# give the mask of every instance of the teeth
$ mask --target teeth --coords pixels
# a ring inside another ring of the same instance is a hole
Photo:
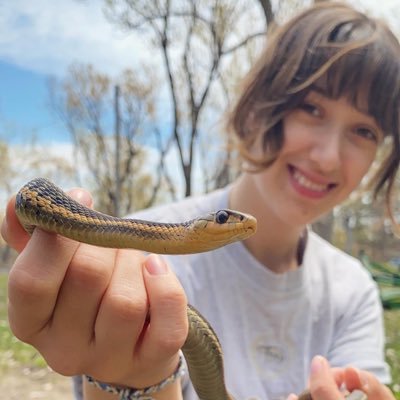
[[[295,170],[293,176],[296,181],[302,186],[308,189],[315,191],[322,192],[327,190],[328,189],[327,185],[318,184],[309,180],[297,170]]]

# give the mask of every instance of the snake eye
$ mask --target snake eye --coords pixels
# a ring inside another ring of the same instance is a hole
[[[215,218],[217,223],[219,224],[223,224],[227,222],[229,218],[229,214],[225,210],[221,210],[216,213],[216,217]]]

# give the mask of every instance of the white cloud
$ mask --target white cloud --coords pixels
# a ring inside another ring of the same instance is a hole
[[[131,66],[144,57],[149,57],[149,44],[135,35],[121,32],[104,17],[102,8],[103,0],[87,0],[83,1],[71,0],[38,0],[34,1],[20,0],[0,2],[0,58],[23,68],[46,74],[63,75],[68,65],[74,61],[94,64],[100,70],[111,74],[118,73],[123,68]],[[371,11],[375,15],[381,16],[387,19],[395,31],[400,35],[400,0],[386,0],[378,2],[374,0],[348,0],[353,4]],[[150,54],[153,59],[155,54]]]
[[[111,74],[119,72],[123,68],[132,66],[148,48],[145,44],[136,37],[120,31],[106,20],[103,14],[102,6],[103,2],[98,0],[88,0],[83,2],[68,0],[39,0],[32,2],[24,0],[15,0],[0,3],[0,58],[20,67],[42,73],[60,75],[64,73],[66,68],[71,62],[76,61],[95,64],[99,69]]]

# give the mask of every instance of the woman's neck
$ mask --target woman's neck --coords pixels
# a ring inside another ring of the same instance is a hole
[[[257,233],[245,240],[244,244],[254,257],[269,269],[276,273],[283,273],[298,268],[302,258],[302,254],[298,251],[305,248],[302,242],[305,230],[304,226],[299,227],[286,224],[275,214],[271,210],[268,205],[263,202],[252,180],[249,176],[244,175],[235,182],[230,193],[229,204],[230,208],[251,214],[257,218]]]

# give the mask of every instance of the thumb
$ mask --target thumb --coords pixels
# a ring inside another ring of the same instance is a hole
[[[360,395],[360,399],[368,398],[368,400],[393,400],[395,399],[389,388],[379,382],[377,378],[371,373],[363,370],[358,370],[349,366],[345,371],[345,383],[347,388],[351,391],[356,390]],[[356,389],[361,389],[365,393],[365,397],[361,397],[361,392]],[[355,399],[359,399],[356,396]]]
[[[1,227],[1,234],[3,238],[9,246],[18,252],[22,251],[29,239],[29,235],[24,229],[20,223],[18,218],[15,212],[15,206],[16,198],[14,195],[9,201],[6,208],[5,216],[2,222]]]
[[[313,400],[336,400],[341,398],[341,394],[337,386],[336,382],[332,373],[329,365],[327,361],[324,357],[320,356],[315,356],[312,361],[311,365],[310,378],[310,390]]]
[[[93,208],[94,203],[91,195],[90,192],[82,188],[73,188],[66,192],[69,196],[81,204],[90,208]]]

